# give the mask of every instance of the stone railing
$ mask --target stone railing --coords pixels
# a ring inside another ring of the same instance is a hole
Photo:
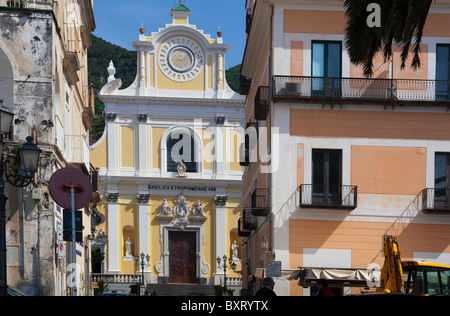
[[[97,282],[101,279],[102,279],[107,283],[117,283],[134,284],[141,283],[141,281],[142,275],[134,274],[92,274],[92,280],[93,282]]]

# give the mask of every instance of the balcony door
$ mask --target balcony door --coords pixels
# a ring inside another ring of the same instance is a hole
[[[313,41],[312,44],[312,92],[311,90],[312,96],[337,97],[341,97],[341,80],[342,48],[342,42],[318,41]]]
[[[339,205],[343,202],[341,198],[342,194],[341,190],[342,186],[342,150],[335,150],[313,149],[312,152],[312,187],[312,202],[317,204],[330,205]]]
[[[450,44],[438,44],[436,51],[436,99],[441,100],[450,100]]]
[[[435,158],[435,208],[445,208],[450,206],[450,194],[449,196],[450,188],[450,182],[449,184],[450,176],[450,153],[436,153]]]

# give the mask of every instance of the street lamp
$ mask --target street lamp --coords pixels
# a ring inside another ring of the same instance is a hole
[[[264,236],[263,237],[260,241],[260,244],[261,248],[264,252],[266,254],[271,255],[275,260],[275,254],[274,252],[270,250],[270,243],[268,239]]]
[[[229,266],[227,264],[227,257],[225,254],[222,259],[223,259],[223,264],[221,267],[221,258],[218,256],[216,260],[218,264],[219,269],[220,267],[223,268],[224,274],[224,291],[227,292],[226,275],[226,273],[227,269],[231,267],[233,263],[232,258],[228,258]]]
[[[19,187],[24,187],[31,183],[36,172],[38,167],[41,150],[38,147],[33,141],[33,137],[30,136],[26,137],[27,142],[23,144],[19,151],[19,157],[15,157],[12,159],[16,160],[20,158],[20,162],[18,165],[16,161],[12,162],[8,159],[4,162],[7,166],[5,172],[6,180],[14,186]]]
[[[146,255],[142,252],[140,256],[138,255],[135,256],[136,263],[141,266],[142,276],[142,280],[141,285],[145,285],[144,282],[144,267],[146,267],[150,266],[150,255]],[[147,263],[145,263],[144,259],[146,259]],[[139,260],[140,258],[140,262],[139,264]]]
[[[19,166],[11,164],[9,160],[4,160],[3,154],[4,144],[2,138],[0,141],[0,296],[7,296],[7,284],[6,229],[6,202],[8,198],[4,193],[5,187],[5,183],[2,177],[5,175],[8,182],[17,187],[23,187],[30,184],[38,168],[40,151],[33,141],[33,137],[27,137],[27,143],[24,144],[20,150],[20,155],[21,163]],[[2,106],[0,101],[0,136],[9,133],[14,115],[10,110]],[[8,165],[6,173],[5,172],[5,166]],[[19,157],[15,157],[17,160]]]

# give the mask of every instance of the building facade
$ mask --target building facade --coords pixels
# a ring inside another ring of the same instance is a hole
[[[185,283],[212,284],[219,282],[217,272],[223,277],[223,271],[217,268],[216,258],[225,256],[240,265],[241,240],[237,232],[237,223],[240,212],[242,171],[238,158],[238,150],[241,140],[244,97],[229,89],[225,76],[225,55],[229,46],[223,43],[220,32],[215,39],[190,23],[190,10],[180,3],[171,10],[172,22],[156,32],[148,33],[141,27],[138,41],[132,41],[138,55],[137,77],[131,86],[121,90],[121,80],[115,78],[114,62],[110,63],[108,83],[101,89],[100,96],[105,105],[106,126],[102,138],[91,147],[91,164],[100,167],[101,185],[99,209],[107,220],[101,227],[108,237],[104,274],[124,275],[141,275],[141,266],[136,265],[135,255],[143,254],[151,260],[144,259],[145,283]],[[227,270],[229,277],[239,277],[237,273]]]
[[[10,183],[6,183],[7,249],[8,285],[15,287],[30,295],[56,296],[68,294],[68,280],[73,271],[68,266],[72,261],[70,255],[71,243],[62,242],[63,251],[59,253],[58,243],[60,239],[59,229],[63,223],[63,209],[53,201],[48,187],[49,179],[56,170],[70,166],[83,171],[88,176],[92,168],[89,162],[89,130],[92,124],[93,109],[90,105],[87,60],[87,49],[90,45],[90,33],[96,28],[91,0],[70,1],[11,1],[1,0],[0,5],[0,93],[3,105],[15,113],[15,120],[10,133],[4,140],[6,144],[5,153],[14,153],[15,148],[24,143],[27,136],[31,136],[41,150],[40,167],[33,182],[24,188],[13,187]],[[81,243],[76,245],[77,259],[78,295],[89,294],[90,248],[89,234],[92,236],[90,218],[92,203],[83,210],[83,221],[85,228]]]
[[[416,71],[408,67],[401,69],[400,50],[394,47],[392,60],[385,62],[380,55],[375,61],[373,78],[364,78],[362,69],[351,64],[344,42],[346,19],[341,1],[328,1],[248,0],[247,5],[247,44],[241,73],[247,86],[246,121],[269,134],[268,141],[260,138],[256,144],[248,141],[245,161],[243,203],[250,208],[241,215],[243,243],[243,276],[244,288],[258,289],[258,269],[265,269],[268,261],[275,260],[282,263],[282,273],[276,280],[275,291],[280,295],[314,295],[314,288],[303,288],[288,277],[300,267],[367,269],[370,264],[383,265],[383,235],[395,235],[399,241],[402,259],[422,260],[450,264],[450,218],[448,198],[450,138],[446,132],[450,118],[449,112],[450,4],[447,0],[433,2],[425,27],[421,47],[422,67]],[[266,213],[257,213],[262,203],[254,198],[261,188],[267,191]],[[261,158],[261,148],[269,150],[271,160]],[[350,285],[340,289],[340,294],[352,293]],[[267,248],[261,248],[261,240],[268,240]],[[258,149],[258,159],[251,159],[254,150]],[[361,288],[352,288],[358,294]]]

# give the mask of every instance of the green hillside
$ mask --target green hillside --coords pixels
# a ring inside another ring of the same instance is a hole
[[[111,60],[113,61],[116,72],[115,77],[122,79],[122,89],[130,86],[135,80],[137,72],[137,56],[136,51],[130,51],[117,45],[108,42],[91,34],[92,45],[88,50],[88,63],[89,71],[88,76],[89,82],[94,84],[95,102],[95,112],[94,125],[90,135],[90,140],[91,144],[95,143],[103,134],[105,123],[103,110],[104,106],[98,98],[98,94],[103,86],[107,83],[108,74],[107,69]],[[227,83],[235,91],[239,92],[239,79],[241,64],[226,70]]]

